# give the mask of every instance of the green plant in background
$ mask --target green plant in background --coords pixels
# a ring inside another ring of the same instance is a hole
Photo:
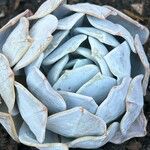
[[[86,3],[81,3],[73,5],[66,4],[61,0],[48,0],[44,2],[33,16],[29,16],[28,10],[17,16],[8,22],[5,26],[0,29],[0,46],[1,50],[0,57],[0,92],[1,96],[0,113],[0,122],[15,141],[20,142],[26,145],[36,147],[41,150],[45,150],[49,149],[56,150],[65,150],[69,148],[82,148],[93,149],[98,148],[109,142],[119,144],[133,137],[140,137],[146,135],[146,120],[143,111],[143,97],[146,93],[149,75],[149,65],[142,45],[146,42],[149,35],[148,29],[119,11],[109,6],[102,6]]]

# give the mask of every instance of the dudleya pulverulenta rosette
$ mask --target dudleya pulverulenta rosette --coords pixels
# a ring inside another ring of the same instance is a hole
[[[0,29],[0,92],[1,96],[0,113],[0,122],[15,141],[44,150],[66,150],[70,148],[78,148],[93,149],[98,148],[109,142],[119,144],[133,137],[140,137],[146,135],[146,120],[143,111],[143,96],[145,95],[149,76],[149,65],[142,45],[146,42],[149,34],[148,29],[119,11],[109,6],[100,6],[87,3],[81,3],[73,5],[69,5],[60,0],[46,0],[40,7],[34,15],[30,16],[28,10],[17,16],[8,22],[4,27]]]

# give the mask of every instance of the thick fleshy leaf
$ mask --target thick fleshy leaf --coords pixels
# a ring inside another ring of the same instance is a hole
[[[96,28],[111,34],[114,35],[116,35],[122,37],[128,42],[130,46],[132,51],[135,53],[136,53],[135,47],[134,44],[134,40],[130,33],[129,32],[129,31],[119,24],[115,24],[108,20],[102,20],[101,18],[101,20],[94,17],[88,16],[88,21],[89,19],[90,24]]]
[[[2,98],[6,104],[8,108],[9,113],[12,113],[13,107],[14,109],[15,99],[14,83],[14,74],[9,65],[9,63],[6,57],[2,54],[0,54],[0,94]]]
[[[116,79],[106,76],[104,76],[100,73],[97,73],[94,77],[84,84],[77,92],[79,94],[80,94],[92,97],[96,102],[98,104],[100,104],[107,96],[112,87],[116,85]]]
[[[117,131],[119,127],[119,123],[118,122],[114,122],[114,123],[110,125],[107,131],[104,135],[100,136],[87,136],[78,138],[68,143],[67,143],[69,147],[73,148],[77,148],[92,149],[98,148],[104,145],[108,142],[115,136],[116,132]]]
[[[34,41],[31,46],[22,58],[17,64],[14,69],[14,70],[18,70],[28,65],[32,62],[37,58],[38,58],[41,53],[47,48],[50,43],[52,39],[52,35],[51,35],[55,30],[57,27],[58,21],[56,17],[52,15],[47,15],[47,16],[37,21],[33,26],[30,31],[30,34]]]
[[[78,54],[85,57],[86,58],[91,59],[89,60],[93,60],[91,50],[87,48],[81,47],[79,47],[75,52],[75,54]]]
[[[60,31],[57,33],[53,35],[53,38],[51,42],[47,48],[44,52],[44,56],[45,58],[56,48],[57,48],[58,45],[62,42],[64,38],[68,35],[69,31],[68,30],[66,31]]]
[[[57,29],[60,30],[70,30],[79,20],[80,19],[85,15],[82,13],[76,13],[72,15],[59,20],[58,23]]]
[[[82,33],[93,37],[97,39],[101,42],[108,45],[115,47],[119,45],[120,43],[114,38],[116,37],[114,37],[110,34],[104,31],[91,27],[77,27],[79,28],[75,28],[74,32],[77,33]]]
[[[130,48],[127,42],[126,41],[124,42],[117,47],[115,48],[107,54],[104,58],[109,67],[111,71],[119,80],[126,76],[130,76],[131,72],[130,54]]]
[[[130,77],[127,77],[123,79],[121,84],[117,86],[114,86],[110,91],[110,92],[107,97],[101,104],[98,108],[96,114],[98,116],[104,119],[105,122],[108,123],[116,119],[120,116],[125,112],[125,100],[128,90],[131,79]],[[115,104],[115,108],[114,106]]]
[[[33,19],[38,19],[48,15],[58,7],[63,1],[64,0],[46,0],[38,9],[33,16],[29,17],[28,19],[32,20]]]
[[[29,89],[34,95],[35,96],[48,108],[49,112],[54,113],[61,111],[67,110],[66,109],[66,104],[61,95],[59,94],[53,89],[44,75],[38,68],[35,67],[28,73],[26,81]]]
[[[75,93],[62,91],[59,91],[59,93],[64,99],[66,103],[67,107],[67,109],[70,109],[76,107],[82,107],[88,111],[94,114],[95,114],[96,110],[97,110],[98,106],[95,102],[93,98],[91,97],[86,96]]]
[[[136,34],[138,34],[140,38],[140,40],[142,43],[143,45],[146,42],[149,36],[149,32],[148,28],[142,25],[135,20],[134,20],[120,11],[119,11],[114,8],[110,6],[104,6],[110,9],[115,12],[116,12],[116,15],[113,15],[109,14],[111,15],[106,18],[114,23],[117,23],[122,25],[123,26],[130,32],[133,37],[135,37]]]
[[[40,67],[44,58],[44,53],[42,53],[38,58],[29,65],[26,67],[25,68],[25,72],[27,77],[28,72],[29,73],[34,67],[38,67],[36,68],[40,69]]]
[[[143,112],[142,110],[140,114],[138,117],[133,123],[130,127],[126,134],[127,135],[122,135],[122,131],[121,133],[120,128],[116,132],[115,136],[109,141],[116,144],[120,144],[134,137],[141,137],[145,136],[147,132],[146,131],[147,121]]]
[[[87,65],[82,67],[81,67],[73,69],[74,70],[66,70],[64,73],[58,80],[54,85],[54,89],[59,90],[74,92],[75,92],[84,84],[89,80],[97,73],[99,72],[99,68],[97,66],[93,65]]]
[[[74,52],[79,46],[81,43],[87,39],[87,36],[83,34],[79,34],[81,35],[77,35],[73,37],[62,45],[62,46],[59,47],[48,56],[46,58],[43,62],[44,65],[49,65],[54,63],[67,54]]]
[[[112,13],[114,12],[109,9],[105,7],[100,6],[88,3],[78,3],[80,4],[69,5],[65,4],[64,6],[68,9],[72,11],[78,12],[90,15],[96,17],[100,19],[104,19],[111,14],[114,14]]]
[[[24,17],[23,16],[20,20],[19,24],[18,24],[8,37],[4,45],[3,44],[3,48],[2,51],[5,56],[7,56],[7,57],[9,61],[11,66],[15,65],[22,57],[26,52],[30,46],[32,42],[32,40],[30,36],[29,35],[29,21]]]
[[[91,60],[87,59],[78,59],[75,63],[73,67],[74,68],[76,68],[81,67],[86,65],[93,64],[93,62]]]
[[[128,130],[132,124],[137,118],[141,112],[143,105],[144,101],[143,99],[143,95],[142,82],[141,84],[143,77],[143,75],[139,75],[137,76],[132,80],[130,85],[129,88],[126,99],[126,112],[121,121],[120,126],[121,131],[123,135],[126,135]]]
[[[136,35],[135,38],[135,47],[138,55],[145,70],[145,72],[143,80],[143,90],[145,96],[146,94],[146,90],[148,85],[149,77],[149,63],[147,59],[146,55],[141,42],[138,35]]]
[[[58,79],[59,78],[61,73],[63,69],[67,63],[69,59],[69,56],[67,55],[65,56],[55,63],[49,71],[47,76],[48,80],[52,86],[53,84],[54,86],[54,84]]]
[[[15,81],[15,85],[17,94],[17,102],[20,113],[22,117],[29,127],[36,137],[39,142],[41,143],[43,142],[45,138],[45,134],[47,119],[47,108],[37,99],[24,87],[20,83],[16,82]]]
[[[100,68],[103,75],[110,76],[111,78],[112,74],[113,73],[111,73],[107,64],[103,57],[107,54],[108,54],[108,51],[106,47],[101,43],[97,40],[91,37],[88,38],[91,48],[92,56],[95,61],[97,61],[97,64],[98,62]]]
[[[19,139],[21,142],[22,143],[29,146],[35,147],[41,150],[68,150],[67,146],[64,144],[59,143],[59,141],[58,136],[50,131],[47,130],[46,133],[44,142],[42,144],[37,141],[34,135],[29,128],[26,123],[23,123],[20,129],[19,134]]]
[[[94,115],[89,112],[81,107],[76,107],[69,110],[52,115],[48,117],[47,128],[48,129],[54,132],[67,137],[79,137],[89,135],[103,135],[106,131],[106,125],[104,121],[101,118]]]
[[[25,11],[13,18],[5,25],[0,29],[0,40],[1,38],[0,43],[0,52],[2,48],[4,43],[5,43],[5,42],[7,38],[11,32],[15,27],[16,24],[21,17],[27,16],[31,13],[29,12],[31,11],[27,10]]]

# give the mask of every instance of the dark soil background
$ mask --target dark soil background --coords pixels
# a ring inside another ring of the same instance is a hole
[[[119,10],[123,11],[125,13],[131,17],[145,25],[150,29],[150,0],[68,0],[68,3],[73,4],[73,3],[82,2],[88,2],[101,5],[109,5],[113,6]],[[147,132],[147,136],[146,136],[142,138],[135,138],[128,141],[120,145],[116,145],[109,143],[104,146],[98,150],[150,150],[150,84],[149,87],[147,91],[147,94],[145,98],[145,102],[144,111],[148,121]],[[41,3],[45,1],[46,0],[0,0],[0,27],[1,27],[10,19],[19,13],[23,11],[28,8],[29,9],[34,13],[40,5]],[[0,126],[0,150],[37,150],[34,148],[28,147],[21,144],[18,144],[10,138],[10,137],[5,131],[1,125]],[[148,57],[150,63],[150,38],[145,46],[145,50]],[[135,6],[137,7],[136,8],[132,8],[133,4],[139,4]]]

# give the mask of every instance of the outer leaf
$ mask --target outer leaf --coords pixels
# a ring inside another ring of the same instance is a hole
[[[143,75],[138,75],[140,76],[136,76],[131,82],[128,92],[126,99],[126,112],[121,121],[120,126],[121,131],[123,135],[126,135],[128,130],[132,124],[136,120],[140,113],[142,109],[144,101],[143,98],[143,91],[141,83],[143,78]]]
[[[34,19],[38,19],[43,17],[49,14],[57,8],[63,1],[64,0],[48,0],[44,2],[35,13],[33,16],[29,17],[30,20]]]
[[[106,99],[104,100],[98,108],[96,114],[98,116],[104,119],[105,122],[108,123],[116,119],[120,116],[125,112],[125,99],[128,91],[129,85],[131,80],[130,77],[125,77],[127,78],[124,78],[121,84],[112,88]],[[114,106],[115,104],[115,108]]]
[[[80,88],[77,92],[79,94],[81,94],[92,97],[96,102],[98,104],[100,104],[107,96],[107,95],[113,86],[116,85],[116,79],[106,76],[104,76],[99,73],[98,72],[95,76],[88,81],[81,87]]]
[[[50,43],[52,39],[52,35],[51,35],[55,30],[57,27],[58,21],[56,17],[52,15],[47,15],[47,16],[37,21],[33,26],[30,31],[31,36],[34,40],[34,41],[31,46],[26,53],[22,58],[17,64],[14,69],[14,70],[18,70],[28,65],[32,62],[47,48]]]
[[[76,107],[82,107],[88,111],[94,114],[95,114],[96,110],[97,110],[98,106],[95,102],[93,98],[91,97],[86,96],[75,93],[62,91],[59,91],[59,93],[64,99],[66,103],[67,107],[67,109],[70,109]]]
[[[54,89],[66,91],[75,92],[84,84],[89,80],[97,73],[99,72],[99,70],[97,66],[93,65],[87,65],[82,67],[81,67],[71,70],[65,71],[64,73],[58,80],[54,85]]]
[[[7,56],[7,57],[9,61],[11,66],[15,65],[22,57],[26,52],[30,46],[32,42],[32,40],[29,35],[29,21],[24,17],[22,18],[21,18],[19,23],[16,27],[11,33],[7,39],[4,45],[3,44],[3,48],[2,50],[5,56]]]
[[[58,113],[48,117],[47,128],[48,129],[54,132],[67,137],[79,137],[89,135],[103,135],[106,131],[106,125],[104,121],[101,118],[94,115],[89,112],[81,107],[75,107],[75,108],[62,112]]]
[[[2,98],[6,104],[8,108],[9,113],[12,113],[13,107],[14,109],[15,98],[14,83],[14,74],[9,65],[9,63],[6,57],[2,54],[0,54],[0,94]]]
[[[28,74],[27,79],[26,79],[29,90],[48,108],[49,112],[54,113],[61,111],[67,110],[66,109],[66,104],[61,95],[58,94],[51,86],[48,82],[45,76],[44,75],[38,68],[34,67]]]
[[[47,108],[37,99],[24,87],[20,84],[16,82],[15,83],[15,84],[17,92],[17,102],[20,113],[22,117],[29,127],[36,137],[39,142],[41,143],[43,142],[45,138],[45,134],[47,119]]]
[[[67,54],[74,52],[79,46],[81,43],[87,39],[87,36],[83,34],[79,34],[81,35],[77,35],[73,37],[69,40],[66,42],[61,46],[56,49],[47,57],[46,58],[43,62],[44,65],[49,65],[54,63]]]
[[[92,4],[86,3],[78,3],[80,4],[68,5],[64,5],[66,8],[72,11],[78,12],[90,15],[96,17],[100,19],[104,19],[112,13],[113,13],[111,10],[105,7],[100,6]]]

